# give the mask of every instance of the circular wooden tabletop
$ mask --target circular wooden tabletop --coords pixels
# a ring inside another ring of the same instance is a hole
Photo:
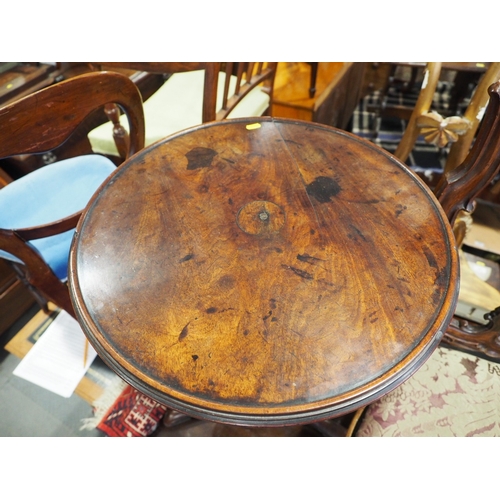
[[[271,426],[311,422],[352,411],[387,393],[417,370],[437,345],[453,313],[458,295],[458,263],[451,229],[439,205],[427,187],[398,160],[374,145],[345,132],[315,123],[272,118],[226,120],[186,130],[146,148],[123,164],[93,197],[78,227],[71,252],[69,286],[77,316],[88,338],[102,359],[130,384],[156,400],[192,416],[231,424]]]

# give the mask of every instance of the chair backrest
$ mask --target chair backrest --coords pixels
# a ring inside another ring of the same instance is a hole
[[[120,107],[126,115],[131,125],[130,143],[128,147],[127,157],[144,148],[144,120],[141,96],[136,86],[125,76],[114,72],[93,72],[66,80],[36,92],[0,109],[0,158],[23,154],[31,154],[47,152],[63,144],[83,121],[94,111],[110,103],[114,103]]]
[[[47,152],[63,144],[91,113],[109,103],[116,103],[128,117],[131,132],[126,155],[130,156],[144,147],[145,135],[144,119],[141,94],[128,77],[112,72],[96,72],[66,80],[31,94],[0,109],[0,158],[23,154],[33,154]],[[81,214],[81,210],[58,220],[38,226],[19,228],[0,228],[0,248],[23,262],[25,268],[20,274],[24,281],[44,296],[69,312],[74,314],[66,285],[59,280],[40,254],[26,242],[60,234],[75,228]]]
[[[406,161],[420,134],[427,132],[426,140],[435,144],[440,147],[444,147],[448,142],[452,142],[445,166],[445,171],[449,172],[455,169],[467,156],[488,102],[488,87],[500,78],[500,63],[490,63],[486,71],[481,78],[474,92],[471,100],[463,117],[449,117],[441,121],[441,117],[432,112],[433,99],[440,77],[443,63],[433,62],[426,65],[421,89],[416,103],[395,154],[401,161]],[[446,138],[444,143],[439,142],[441,138]]]
[[[460,211],[472,212],[474,201],[481,191],[491,183],[500,168],[500,81],[489,86],[489,102],[477,136],[472,147],[463,162],[455,168],[444,173],[434,191],[452,225]]]
[[[272,96],[277,62],[169,62],[101,62],[99,63],[91,63],[92,67],[124,68],[153,73],[169,75],[175,73],[199,70],[205,70],[203,105],[203,123],[226,118],[244,97],[254,88],[260,85],[265,92]],[[217,90],[218,76],[221,71],[226,74],[225,84],[222,99],[222,107],[217,110]],[[229,76],[235,75],[237,79],[235,89],[230,93]]]
[[[271,108],[274,83],[277,66],[277,62],[227,62],[222,64],[222,68],[226,75],[225,84],[222,100],[222,107],[216,113],[215,119],[220,120],[225,119],[231,112],[245,97],[254,88],[260,85],[263,91],[269,95],[270,101],[268,112]],[[231,93],[229,84],[231,75],[236,76],[236,84],[233,92]]]
[[[433,97],[437,87],[441,70],[442,63],[438,62],[428,63],[425,69],[421,89],[418,98],[409,120],[402,138],[396,150],[395,154],[401,161],[405,162],[414,146],[417,139],[420,134],[420,130],[417,126],[417,118],[423,114],[429,112],[433,102]]]
[[[122,69],[133,70],[155,74],[162,74],[168,77],[177,73],[204,70],[202,110],[201,117],[203,123],[227,118],[251,91],[258,87],[269,96],[268,113],[272,105],[272,97],[277,64],[272,62],[100,62],[96,63],[89,63],[92,68]],[[113,136],[117,151],[122,157],[123,139],[127,133],[120,124],[119,115],[112,106],[108,106],[108,117],[113,124]],[[222,88],[218,85],[220,75],[224,75],[224,84]],[[165,108],[164,113],[168,118],[170,110]]]

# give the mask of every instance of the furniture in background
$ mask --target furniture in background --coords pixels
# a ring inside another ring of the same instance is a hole
[[[178,131],[210,121],[249,116],[261,116],[269,113],[270,109],[277,63],[255,62],[206,62],[176,63],[172,62],[150,63],[92,63],[97,67],[125,68],[145,71],[151,74],[163,74],[167,76],[167,80],[144,104],[146,131],[145,145],[147,146]],[[110,156],[123,156],[123,137],[126,137],[126,131],[120,122],[119,114],[110,106],[108,110],[110,121],[91,131],[88,136],[94,152]]]
[[[324,62],[314,63],[292,62],[279,62],[274,87],[272,116],[290,118],[294,118],[321,123],[347,130],[353,112],[358,103],[361,96],[365,63],[341,62]],[[311,96],[311,85],[314,85],[314,95]],[[313,83],[311,77],[316,77]]]
[[[68,257],[75,226],[83,210],[99,185],[115,170],[115,165],[102,155],[84,155],[52,163],[8,184],[0,190],[0,257],[8,263],[28,286],[42,307],[46,309],[48,299],[74,316],[67,288]],[[130,122],[131,133],[128,154],[132,154],[142,149],[144,142],[144,126],[141,95],[128,77],[113,72],[99,72],[82,75],[50,86],[14,102],[0,109],[0,158],[21,154],[45,153],[65,142],[89,114],[108,103],[113,102],[122,108]]]
[[[405,162],[419,137],[423,135],[426,141],[442,148],[451,143],[444,167],[444,176],[448,177],[456,175],[458,165],[463,162],[471,147],[488,102],[488,87],[500,78],[500,63],[490,63],[487,70],[482,74],[463,116],[452,116],[444,117],[434,111],[433,100],[444,63],[426,64],[423,76],[423,84],[402,138],[394,155]],[[460,256],[462,275],[459,299],[456,316],[482,323],[486,323],[482,316],[500,305],[500,291],[484,281],[475,273],[464,252],[460,249]],[[474,223],[469,214],[469,220],[462,219],[460,225],[454,229],[460,232],[457,236],[460,242],[464,240],[466,227],[473,227]],[[483,189],[487,188],[494,176],[486,184],[482,184]],[[468,207],[468,212],[472,212],[472,205]],[[435,186],[436,194],[440,188]],[[473,193],[475,198],[479,193]]]
[[[0,63],[0,106],[3,106],[59,81],[63,78],[62,67],[61,63],[12,63]]]
[[[393,117],[409,121],[412,110],[403,104],[389,104],[387,97],[390,87],[397,86],[405,93],[411,93],[415,88],[417,83],[422,84],[424,72],[428,63],[422,62],[389,62],[385,63],[367,63],[367,70],[366,91],[378,90],[380,94],[379,104],[370,110],[377,112],[378,121],[382,117]],[[448,108],[450,116],[458,114],[459,106],[470,94],[470,90],[477,85],[478,80],[486,70],[490,63],[474,62],[442,62],[442,78],[452,84],[451,94]]]
[[[500,436],[500,423],[498,419],[500,388],[500,320],[500,307],[487,315],[487,325],[475,324],[455,318],[447,328],[441,345],[423,367],[393,392],[386,395],[366,408],[357,411],[350,431],[360,436]],[[459,210],[471,210],[474,200],[500,169],[500,81],[489,88],[490,101],[474,145],[463,163],[453,172],[446,172],[436,190],[436,195],[452,223]],[[456,226],[457,244],[461,243],[463,232]],[[450,350],[447,346],[458,348],[460,351]],[[355,424],[361,422],[357,431]]]
[[[463,162],[469,151],[488,102],[488,87],[500,78],[500,63],[490,63],[487,70],[481,77],[463,117],[455,116],[444,117],[433,111],[433,99],[443,67],[443,63],[428,63],[425,67],[422,86],[417,102],[410,115],[407,127],[395,154],[401,160],[405,162],[419,135],[424,135],[426,141],[442,148],[452,143],[445,165],[445,172],[452,171]]]
[[[71,251],[69,285],[78,320],[100,357],[133,387],[159,402],[194,417],[238,425],[275,426],[305,423],[347,413],[376,399],[412,375],[434,350],[454,311],[458,290],[458,260],[449,223],[430,190],[393,156],[362,139],[323,124],[272,117],[225,120],[188,129],[160,141],[124,163],[94,197],[80,221]]]
[[[309,97],[312,98],[315,96],[316,90],[317,73],[318,71],[319,62],[308,62],[307,64],[310,66],[311,70],[310,82],[309,93]]]

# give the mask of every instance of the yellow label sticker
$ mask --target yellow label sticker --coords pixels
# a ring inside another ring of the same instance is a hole
[[[485,64],[483,63],[476,63],[476,67],[484,68],[485,66]]]
[[[9,89],[13,87],[13,84],[7,84],[6,88]]]
[[[250,124],[246,125],[246,129],[249,130],[253,130],[257,129],[261,127],[261,124],[259,123],[252,123],[254,124]]]

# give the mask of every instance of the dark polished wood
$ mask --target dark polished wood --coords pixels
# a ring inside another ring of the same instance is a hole
[[[489,87],[488,91],[490,98],[486,112],[482,122],[480,131],[471,150],[463,162],[454,170],[445,172],[435,189],[435,193],[448,216],[449,220],[453,224],[455,218],[460,210],[472,211],[474,200],[494,179],[500,168],[500,81]]]
[[[87,136],[91,130],[106,122],[108,118],[103,109],[90,114],[78,127],[69,139],[46,155],[18,155],[0,160],[0,186],[19,178],[55,160],[61,160],[84,154],[92,154],[92,148]],[[12,102],[41,89],[58,82],[96,71],[89,63],[62,62],[52,66],[36,63],[18,65],[6,71],[0,75],[0,87],[10,87],[9,94],[4,96],[6,100],[2,105]],[[129,77],[139,90],[143,101],[147,100],[165,81],[163,75],[123,68],[110,68],[103,65],[102,70],[117,72]],[[34,78],[34,74],[39,74],[44,67],[50,78]],[[118,166],[126,155],[121,158],[110,157]],[[20,72],[29,75],[21,78]]]
[[[49,151],[64,143],[73,133],[88,115],[110,102],[116,102],[129,117],[131,130],[128,157],[144,147],[144,123],[142,101],[138,90],[128,77],[113,72],[94,72],[58,83],[27,96],[0,109],[0,158],[21,154],[33,154]],[[28,228],[0,228],[0,248],[21,260],[25,264],[15,266],[30,286],[42,293],[44,297],[74,315],[66,283],[61,282],[28,240],[50,236],[67,231],[75,227],[82,212],[78,212],[60,220],[40,226]]]
[[[500,306],[484,316],[487,321],[487,325],[481,325],[471,321],[456,317],[453,319],[444,335],[442,342],[445,345],[472,353],[482,355],[496,362],[500,361]]]
[[[257,118],[210,123],[176,134],[145,149],[126,162],[95,195],[79,224],[71,252],[69,286],[78,321],[103,360],[131,385],[170,407],[195,417],[237,425],[268,426],[300,424],[347,413],[383,395],[408,378],[431,354],[452,316],[458,293],[458,262],[452,232],[445,215],[429,189],[398,160],[376,146],[353,135],[321,124],[283,119]]]

